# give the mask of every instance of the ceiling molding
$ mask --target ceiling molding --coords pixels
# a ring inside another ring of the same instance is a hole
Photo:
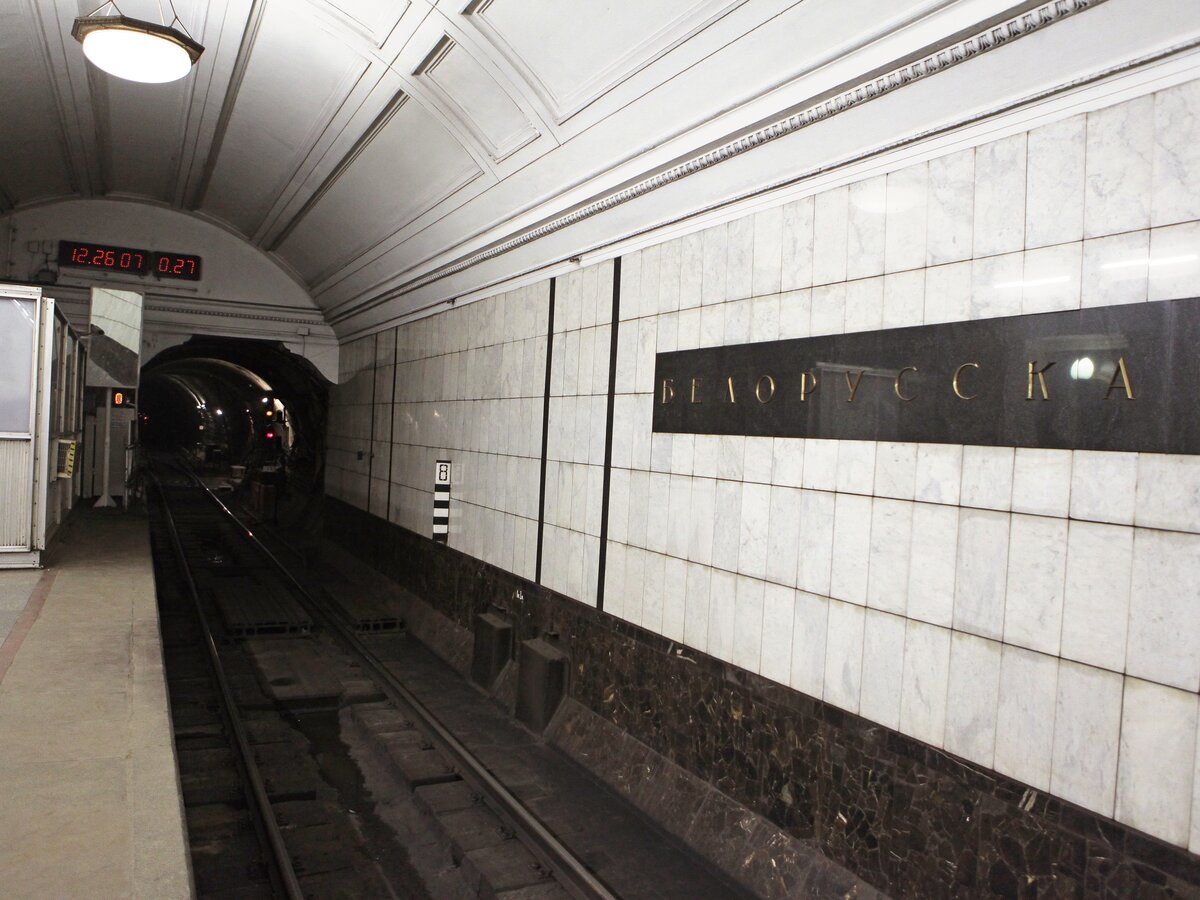
[[[206,155],[200,179],[193,191],[187,207],[194,210],[202,206],[216,168],[221,149],[226,137],[236,103],[262,23],[268,0],[251,0],[251,7],[238,49],[230,79],[222,103],[215,130]]]
[[[907,85],[953,67],[1103,3],[1108,0],[1051,0],[1020,14],[908,60],[861,83],[835,93],[815,103],[627,185],[597,197],[569,211],[372,297],[336,305],[327,310],[328,320],[333,326],[400,296],[460,272],[717,165],[763,145],[891,93]],[[811,177],[815,172],[798,173],[792,181]],[[767,185],[755,192],[773,190],[780,185]],[[862,155],[881,153],[881,148],[873,148]]]
[[[552,121],[561,125],[629,78],[652,64],[692,37],[746,2],[748,0],[697,0],[692,7],[628,50],[565,96],[560,96],[536,74],[535,68],[487,17],[488,10],[497,4],[498,0],[474,0],[461,13],[471,22],[479,36],[519,73],[529,86]]]
[[[409,99],[409,95],[403,90],[398,90],[368,127],[347,152],[334,166],[332,170],[281,230],[266,244],[265,249],[269,252],[275,252],[287,239],[299,224],[326,195],[351,165],[377,137],[401,108]]]

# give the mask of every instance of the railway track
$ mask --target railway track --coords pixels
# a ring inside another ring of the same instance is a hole
[[[396,618],[363,602],[335,605],[313,595],[229,509],[188,471],[158,464],[151,515],[168,681],[197,891],[204,897],[363,897],[492,896],[499,898],[612,898],[615,894],[428,710],[373,651],[370,638],[403,627]],[[414,799],[391,810],[390,821],[370,811],[369,794],[380,795],[380,778],[391,779],[396,793]],[[368,792],[357,769],[365,762],[375,781]],[[355,748],[343,743],[344,732],[359,736]]]

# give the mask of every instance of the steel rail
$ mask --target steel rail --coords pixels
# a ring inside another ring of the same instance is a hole
[[[194,482],[237,526],[290,584],[313,619],[322,621],[342,644],[366,666],[390,700],[408,711],[430,734],[435,744],[452,759],[460,775],[491,798],[496,812],[523,838],[526,846],[554,875],[563,889],[578,900],[618,900],[617,896],[466,748],[385,665],[363,642],[347,623],[329,612],[291,573],[250,529],[193,473],[189,473]]]
[[[236,702],[229,684],[190,569],[174,517],[159,479],[151,471],[150,476],[159,494],[171,542],[201,627],[205,649],[222,699],[222,712],[233,736],[240,766],[250,788],[258,825],[272,856],[274,878],[289,900],[304,900],[304,893],[295,872],[291,858],[274,815],[265,784],[254,758],[245,728],[237,712]]]

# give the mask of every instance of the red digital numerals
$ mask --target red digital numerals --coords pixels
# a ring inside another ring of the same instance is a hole
[[[145,274],[148,270],[149,252],[137,249],[65,242],[60,242],[59,263],[63,264],[138,274]]]
[[[156,259],[155,274],[164,278],[176,278],[188,280],[198,280],[200,276],[200,258],[196,256],[177,254],[159,253]]]

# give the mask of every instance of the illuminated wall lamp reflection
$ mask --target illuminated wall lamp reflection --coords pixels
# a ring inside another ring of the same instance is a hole
[[[204,51],[204,47],[174,25],[182,25],[176,14],[170,25],[155,23],[124,16],[114,2],[106,2],[88,15],[76,18],[70,34],[81,43],[85,57],[100,69],[122,79],[143,83],[166,83],[185,77]],[[117,15],[95,15],[108,6],[116,11]]]
[[[1076,359],[1071,365],[1070,370],[1070,377],[1075,380],[1087,380],[1091,378],[1096,370],[1093,361],[1087,356]]]

